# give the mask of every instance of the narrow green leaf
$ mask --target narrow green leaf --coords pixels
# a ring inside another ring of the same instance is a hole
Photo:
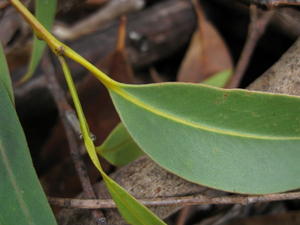
[[[123,166],[133,161],[139,157],[140,156],[144,154],[143,152],[134,141],[122,123],[119,123],[113,130],[110,134],[102,144],[96,148],[98,154],[103,157],[112,164],[116,166]]]
[[[56,224],[55,220],[34,170],[25,138],[25,137],[8,93],[6,88],[0,81],[0,166],[0,197],[1,201],[0,208],[0,224],[7,225],[15,225],[19,224],[34,225],[54,225]]]
[[[147,208],[141,204],[123,188],[110,178],[107,176],[103,176],[108,189],[113,199],[117,205],[119,211],[123,217],[129,224],[136,225],[147,225],[151,224],[160,225],[167,225],[161,220]]]
[[[50,30],[53,24],[55,16],[56,10],[57,0],[35,0],[35,15],[39,22],[48,30]],[[39,63],[44,51],[46,44],[45,42],[38,39],[36,35],[35,34],[33,41],[33,47],[28,69],[25,75],[21,78],[20,82],[25,82],[32,77],[32,76],[35,71],[35,70]]]
[[[224,87],[228,80],[231,76],[232,74],[232,70],[230,69],[228,69],[215,74],[202,82],[202,84],[204,84],[216,87]]]
[[[14,104],[14,98],[12,84],[8,67],[6,59],[3,48],[2,49],[2,45],[0,42],[0,80],[5,88],[7,92],[8,93],[12,103]]]
[[[74,104],[79,120],[83,137],[84,143],[88,153],[92,161],[101,174],[111,195],[117,206],[120,213],[123,217],[129,224],[136,225],[146,225],[150,224],[161,225],[167,225],[161,220],[147,208],[141,204],[132,196],[124,189],[107,175],[102,168],[100,162],[98,158],[94,144],[90,136],[89,128],[85,118],[73,80],[69,69],[63,57],[59,56],[59,58],[67,83]]]
[[[160,165],[170,171],[190,181],[214,188],[232,192],[259,194],[281,192],[300,188],[300,167],[299,163],[300,153],[300,97],[254,92],[243,90],[225,90],[198,84],[170,83],[165,84],[139,85],[131,85],[119,84],[109,89],[110,93],[125,126],[137,144],[154,160]]]

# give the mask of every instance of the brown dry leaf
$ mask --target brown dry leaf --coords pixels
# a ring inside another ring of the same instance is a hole
[[[87,76],[84,81],[79,84],[78,91],[83,108],[91,131],[96,137],[95,144],[100,145],[105,139],[111,131],[119,122],[119,118],[117,114],[107,91],[101,83],[97,79],[92,76]],[[47,188],[49,194],[55,196],[61,195],[60,191],[65,191],[80,190],[80,182],[74,183],[74,179],[77,175],[70,176],[70,174],[61,173],[57,175],[57,171],[64,171],[65,164],[69,162],[63,159],[69,158],[68,146],[62,123],[59,121],[55,126],[50,137],[44,147],[41,160],[45,162],[55,164],[43,178],[43,183]],[[106,71],[110,74],[112,78],[121,82],[129,83],[133,83],[133,74],[131,66],[128,62],[125,50],[126,24],[126,20],[123,18],[120,25],[116,50],[98,63],[98,65],[101,69]],[[54,175],[57,181],[64,181],[64,184],[54,183],[53,180]],[[98,171],[91,171],[89,172],[95,176],[99,175]],[[102,163],[105,169],[108,165]],[[77,193],[67,193],[70,195]]]
[[[101,64],[101,68],[103,68],[111,77],[120,82],[129,83],[133,83],[134,79],[132,66],[131,65],[128,60],[127,54],[125,48],[126,42],[125,44],[126,38],[126,26],[127,20],[125,16],[120,17],[120,23],[118,33],[118,38],[115,51],[113,52],[104,59]]]
[[[178,81],[189,82],[200,82],[217,73],[224,70],[232,69],[233,65],[231,57],[228,49],[224,41],[221,36],[213,25],[206,19],[203,11],[197,1],[193,1],[197,15],[198,19],[198,28],[194,33],[187,51],[185,56],[181,64],[177,77]]]

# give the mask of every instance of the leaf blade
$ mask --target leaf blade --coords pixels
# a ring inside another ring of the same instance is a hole
[[[57,1],[55,0],[35,0],[35,15],[39,22],[48,30],[50,30],[53,24],[56,10]],[[34,35],[32,52],[30,60],[26,74],[21,78],[20,83],[25,82],[32,77],[33,74],[39,63],[44,51],[46,44],[45,42],[38,39],[36,35]]]
[[[135,225],[145,225],[152,224],[163,225],[167,225],[151,211],[148,208],[141,204],[123,188],[113,180],[107,176],[106,178],[104,175],[104,179],[110,193],[113,199],[116,203],[118,207],[118,210],[128,223]]]
[[[51,210],[34,170],[25,138],[13,106],[5,89],[0,81],[0,100],[1,104],[0,111],[0,162],[0,175],[1,179],[0,186],[0,197],[1,201],[0,208],[1,213],[0,220],[0,224],[12,225],[19,224],[24,224],[37,225],[41,224],[52,225],[56,224],[55,219],[51,211]]]
[[[135,141],[156,162],[168,170],[190,181],[218,189],[234,192],[258,194],[286,191],[298,188],[300,183],[295,175],[300,171],[297,161],[300,153],[297,149],[300,138],[299,122],[291,122],[291,118],[296,121],[300,121],[299,112],[293,105],[299,103],[299,98],[286,96],[237,90],[225,90],[198,85],[186,84],[159,84],[157,85],[141,85],[137,86],[123,85],[110,91],[111,95],[124,124]],[[282,150],[288,148],[288,155]],[[278,182],[282,176],[284,181]],[[139,105],[138,101],[144,103]]]
[[[219,72],[210,77],[202,82],[202,84],[210,85],[211,86],[220,87],[220,88],[224,87],[229,79],[232,75],[232,70],[225,70],[220,72]]]
[[[122,123],[119,123],[113,130],[102,144],[96,148],[98,154],[103,157],[112,164],[116,166],[123,166],[136,159],[140,156],[144,154],[142,150],[137,146]]]
[[[6,89],[12,102],[13,104],[14,102],[14,98],[12,84],[8,67],[6,59],[3,48],[1,42],[0,45],[0,80]]]

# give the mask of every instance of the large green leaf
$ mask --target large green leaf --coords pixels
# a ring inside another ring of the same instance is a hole
[[[279,192],[300,188],[300,166],[299,162],[300,154],[300,98],[296,97],[272,94],[252,92],[244,90],[226,90],[195,84],[173,83],[145,85],[136,85],[114,84],[110,88],[110,93],[124,124],[135,141],[153,160],[166,169],[190,181],[214,188],[234,192],[256,194]]]
[[[5,88],[12,102],[14,103],[14,101],[13,90],[10,76],[8,66],[6,60],[6,59],[2,46],[1,42],[0,45],[0,80]]]
[[[143,152],[134,141],[122,123],[119,123],[113,130],[110,134],[102,144],[96,148],[98,154],[103,157],[112,164],[116,166],[123,166],[136,159],[140,156],[144,154]]]
[[[56,224],[55,220],[42,189],[34,170],[26,142],[25,137],[8,93],[6,88],[1,81],[0,84],[0,198],[1,202],[0,207],[0,225],[15,225],[19,224],[34,225],[54,225]]]
[[[54,21],[55,14],[56,10],[57,0],[35,0],[35,15],[38,20],[46,29],[50,30]],[[28,69],[25,75],[22,77],[21,82],[24,82],[31,78],[35,70],[39,63],[45,48],[46,44],[45,42],[38,39],[35,34],[33,41],[33,47]]]

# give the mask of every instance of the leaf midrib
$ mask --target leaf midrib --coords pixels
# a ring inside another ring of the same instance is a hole
[[[174,122],[188,126],[205,131],[213,133],[244,138],[254,139],[267,140],[300,140],[300,137],[294,136],[289,137],[281,136],[275,136],[259,135],[249,134],[233,131],[221,129],[217,128],[209,127],[205,125],[189,121],[181,117],[173,115],[169,113],[165,112],[146,104],[139,99],[135,97],[127,92],[121,87],[115,87],[111,89],[109,89],[119,95],[128,101],[141,108],[152,113],[170,120],[174,121]]]

